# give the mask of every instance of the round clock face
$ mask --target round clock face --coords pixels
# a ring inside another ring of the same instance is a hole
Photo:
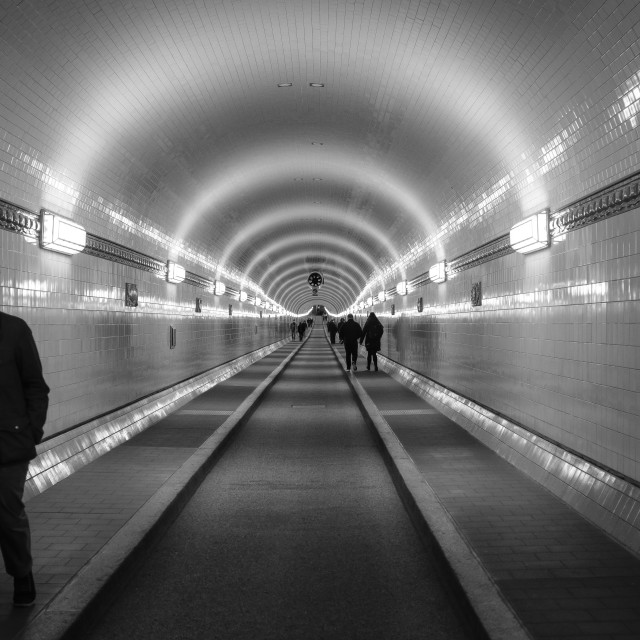
[[[314,272],[309,275],[308,280],[309,285],[313,287],[317,287],[321,285],[323,281],[323,278],[321,274],[317,272]]]

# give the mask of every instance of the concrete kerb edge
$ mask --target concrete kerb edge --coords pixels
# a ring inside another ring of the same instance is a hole
[[[258,401],[272,386],[304,343],[302,341],[240,405],[224,422],[160,488],[145,504],[70,581],[34,619],[20,632],[15,636],[15,640],[62,640],[79,634],[87,620],[99,613],[102,607],[108,606],[110,590],[114,591],[153,543],[165,531],[194,493],[239,426],[249,417]]]
[[[345,376],[358,399],[368,421],[375,430],[399,483],[403,498],[409,502],[408,509],[420,529],[425,529],[429,538],[435,542],[482,629],[491,640],[531,640],[531,636],[515,613],[503,597],[499,589],[444,507],[431,487],[419,471],[393,431],[358,380],[345,372]],[[332,345],[337,361],[342,362],[336,345]]]

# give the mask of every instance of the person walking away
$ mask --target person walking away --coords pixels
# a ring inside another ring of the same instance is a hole
[[[333,319],[331,319],[327,324],[328,332],[329,330],[330,340],[331,344],[335,344],[335,338],[338,331],[338,327]]]
[[[340,333],[342,328],[345,323],[345,319],[343,318],[341,318],[338,322],[337,329],[338,327],[338,335],[340,339],[339,340],[340,344],[344,343],[343,342],[342,338],[340,337]]]
[[[381,348],[381,338],[384,332],[383,326],[373,311],[371,312],[363,328],[363,332],[360,341],[360,346],[364,342],[367,353],[367,370],[370,370],[372,360],[374,365],[374,370],[378,371],[377,353]]]
[[[354,319],[352,314],[348,314],[347,319],[340,331],[340,338],[345,347],[346,369],[348,372],[353,366],[353,371],[357,371],[358,341],[362,334],[362,328]]]
[[[293,341],[295,338],[296,330],[297,326],[295,321],[290,322],[291,337]]]
[[[298,328],[299,340],[302,341],[307,327],[306,321],[302,321],[298,324]]]
[[[41,363],[31,330],[21,318],[0,311],[0,547],[6,571],[14,580],[13,606],[26,607],[35,603],[36,593],[32,570],[31,539],[29,523],[22,499],[30,461],[36,457],[36,445],[41,441],[48,407],[49,388],[43,377]]]

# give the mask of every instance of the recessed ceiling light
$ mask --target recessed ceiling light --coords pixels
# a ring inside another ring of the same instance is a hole
[[[321,178],[313,178],[313,181],[317,181],[316,182],[324,180]]]
[[[311,143],[312,145],[317,146],[324,146],[324,143],[322,142],[317,142],[315,141]]]
[[[296,178],[294,178],[294,181],[299,182],[305,181],[304,180],[304,178],[300,177]]]
[[[277,86],[281,88],[285,87],[289,87],[293,86],[293,83],[291,82],[287,82],[283,83],[278,83],[278,85]]]
[[[320,88],[325,87],[325,84],[323,83],[310,82],[309,85],[311,87]]]

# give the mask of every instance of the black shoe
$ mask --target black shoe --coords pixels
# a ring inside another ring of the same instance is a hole
[[[32,572],[30,572],[25,576],[20,578],[14,577],[14,589],[13,604],[17,607],[27,607],[33,605],[36,599],[36,590]]]
[[[369,370],[370,370],[370,366],[367,366],[366,369]]]
[[[353,365],[353,370],[356,371],[357,371],[357,367],[355,363]]]
[[[375,367],[375,371],[377,372],[378,371],[378,367]]]

